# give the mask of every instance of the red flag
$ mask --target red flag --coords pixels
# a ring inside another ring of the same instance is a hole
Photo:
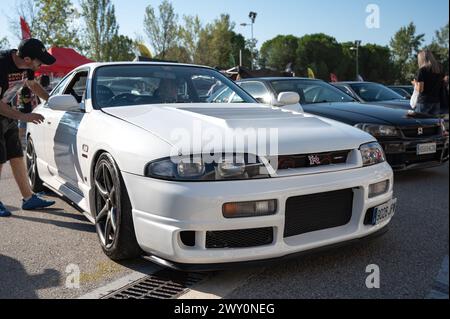
[[[331,82],[338,82],[338,76],[337,78],[336,74],[332,73],[330,75]]]
[[[22,38],[23,40],[32,38],[31,37],[31,32],[29,26],[23,17],[20,17],[20,22],[22,34]]]

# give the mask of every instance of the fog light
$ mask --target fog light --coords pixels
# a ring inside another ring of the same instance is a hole
[[[369,185],[369,198],[371,198],[387,193],[387,192],[389,189],[390,184],[389,180],[384,181],[379,183]]]
[[[239,218],[252,217],[272,215],[276,213],[277,206],[276,204],[276,200],[267,200],[263,201],[241,202],[231,203],[227,203],[223,205],[223,216],[226,218]]]

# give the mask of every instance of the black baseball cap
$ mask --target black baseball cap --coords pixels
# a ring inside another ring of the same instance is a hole
[[[22,40],[18,48],[18,55],[22,58],[28,57],[32,59],[37,59],[41,61],[45,65],[51,65],[57,61],[52,55],[48,53],[45,47],[41,41],[36,39],[31,38],[31,39]]]

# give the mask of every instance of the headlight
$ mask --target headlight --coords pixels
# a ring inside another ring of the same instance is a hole
[[[360,147],[360,151],[362,156],[363,164],[363,166],[371,166],[377,164],[382,163],[386,161],[386,158],[383,150],[380,144],[376,142],[372,142],[372,143],[365,144]]]
[[[392,126],[369,124],[359,123],[361,124],[356,124],[355,127],[360,129],[370,134],[375,137],[396,137],[400,136],[400,132],[396,128]]]
[[[158,179],[178,181],[213,181],[236,180],[271,178],[264,164],[262,164],[257,156],[249,156],[245,154],[224,154],[216,158],[206,161],[205,158],[210,158],[210,155],[196,155],[173,158],[166,158],[154,161],[148,164],[145,169],[145,176]]]

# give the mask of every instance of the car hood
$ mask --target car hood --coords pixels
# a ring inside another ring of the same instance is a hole
[[[174,146],[180,146],[184,149],[186,143],[192,143],[190,153],[207,152],[211,149],[225,151],[232,151],[223,146],[223,141],[216,138],[220,135],[224,138],[231,138],[242,137],[244,130],[252,132],[256,130],[268,133],[263,135],[258,135],[258,141],[268,149],[266,155],[279,155],[313,153],[360,148],[359,145],[375,140],[371,136],[359,130],[347,125],[326,119],[322,119],[308,114],[302,114],[257,104],[172,104],[174,105],[147,105],[109,108],[102,108],[104,112],[137,126],[159,137]],[[255,142],[248,142],[245,146],[238,146],[234,151],[254,153],[249,148],[254,147]],[[269,133],[269,129],[276,133],[275,138],[278,142],[277,149],[273,149],[273,142]],[[198,142],[200,133],[202,143]],[[188,136],[195,135],[194,139]],[[186,154],[185,150],[180,152]],[[193,139],[193,143],[188,141]]]
[[[368,102],[369,104],[378,105],[382,106],[396,109],[411,110],[410,101],[408,100],[390,100],[388,101],[382,101],[372,102]]]
[[[436,125],[439,121],[434,118],[420,118],[412,116],[407,110],[389,108],[377,105],[359,103],[355,102],[351,102],[349,103],[329,103],[311,104],[303,105],[303,109],[307,112],[345,122],[352,125],[360,123],[371,123],[383,125],[404,126],[431,125]]]

